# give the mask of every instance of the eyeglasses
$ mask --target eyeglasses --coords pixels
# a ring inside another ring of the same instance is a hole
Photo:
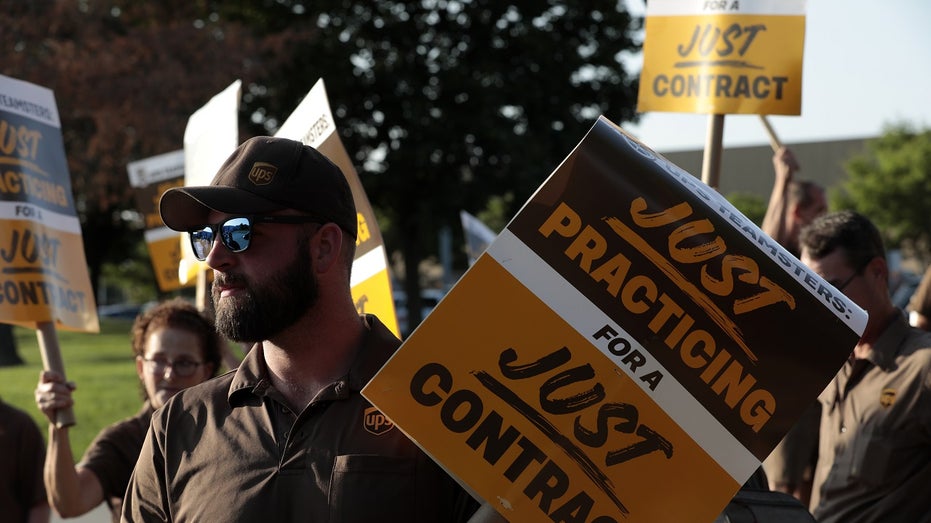
[[[866,267],[868,262],[863,264],[850,276],[841,283],[837,284],[832,281],[828,282],[835,286],[837,290],[842,292],[856,277],[862,274]]]
[[[212,248],[215,240],[218,236],[225,247],[235,253],[244,252],[250,245],[252,230],[254,223],[283,223],[287,224],[318,223],[324,221],[317,217],[303,215],[299,216],[289,215],[257,215],[246,217],[234,217],[213,225],[206,225],[202,229],[189,232],[190,243],[195,256],[199,261],[204,261]]]
[[[204,363],[195,361],[183,359],[174,361],[170,361],[156,358],[152,359],[147,358],[143,358],[143,361],[150,373],[161,375],[164,374],[167,368],[171,368],[173,373],[180,377],[189,377],[193,375],[198,367]]]

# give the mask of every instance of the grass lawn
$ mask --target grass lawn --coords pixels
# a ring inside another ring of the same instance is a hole
[[[142,394],[136,374],[129,333],[133,320],[101,319],[101,330],[99,334],[77,333],[61,331],[57,333],[67,378],[76,382],[74,415],[77,423],[70,431],[73,452],[77,461],[99,431],[107,425],[134,415],[142,405]],[[35,405],[34,392],[42,366],[36,331],[15,326],[14,331],[19,354],[27,363],[16,367],[0,367],[0,395],[5,401],[26,411],[36,420],[47,439],[48,433],[48,421]]]

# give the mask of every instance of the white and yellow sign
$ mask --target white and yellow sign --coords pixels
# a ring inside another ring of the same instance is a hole
[[[415,442],[511,521],[648,522],[711,522],[843,364],[867,322],[865,313],[769,238],[712,189],[659,156],[602,118],[368,385],[362,393]]]
[[[352,294],[358,313],[374,313],[395,335],[400,335],[391,287],[385,247],[370,203],[353,164],[339,137],[329,104],[324,83],[321,78],[277,132],[276,136],[300,141],[318,150],[338,166],[346,178],[352,191],[358,217],[358,232],[351,284]]]
[[[657,111],[717,114],[770,114],[797,115],[801,113],[802,73],[805,24],[805,0],[649,0],[646,7],[646,25],[643,49],[644,62],[640,80],[638,110],[642,112]]]
[[[100,329],[84,251],[80,223],[76,214],[57,107],[53,92],[43,87],[0,75],[0,321],[36,328],[41,323],[53,323],[57,328],[93,332]]]
[[[188,121],[183,139],[185,160],[185,186],[208,186],[221,166],[239,144],[238,133],[238,111],[241,94],[241,80],[236,80],[225,89],[212,97],[210,101],[192,114]],[[181,258],[178,268],[178,276],[180,283],[184,285],[196,283],[199,275],[209,271],[206,262],[197,260],[193,253],[186,233],[180,233],[180,246]]]
[[[165,226],[159,213],[158,205],[161,195],[169,189],[184,186],[184,151],[180,150],[129,163],[127,169],[131,187],[133,187],[137,210],[143,217],[145,225],[144,233],[153,269],[159,289],[164,292],[175,290],[185,286],[179,281],[178,268],[181,257],[181,245],[178,240],[178,233]]]

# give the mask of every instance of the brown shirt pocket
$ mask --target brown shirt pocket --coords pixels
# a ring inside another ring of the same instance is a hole
[[[371,455],[340,455],[335,458],[329,492],[330,521],[344,523],[383,521],[415,521],[414,513],[417,507],[415,478],[416,464],[414,459]]]

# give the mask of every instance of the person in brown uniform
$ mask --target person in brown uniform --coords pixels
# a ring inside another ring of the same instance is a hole
[[[338,167],[313,148],[291,140],[259,136],[241,144],[218,171],[210,186],[174,188],[160,199],[160,212],[168,228],[189,232],[193,252],[213,269],[212,295],[218,329],[231,340],[255,342],[236,371],[179,393],[155,415],[126,494],[123,517],[127,521],[358,521],[451,522],[467,520],[479,504],[395,426],[376,423],[382,416],[359,392],[401,344],[376,316],[358,314],[351,296],[350,275],[357,234],[357,215],[349,185]]]
[[[824,187],[812,181],[796,179],[795,174],[799,169],[799,165],[790,149],[783,147],[775,152],[772,160],[775,174],[775,180],[761,229],[796,257],[800,255],[799,235],[802,228],[827,211],[827,202]]]
[[[867,325],[851,356],[819,398],[822,408],[819,451],[811,503],[813,513],[820,523],[931,522],[931,497],[925,493],[931,481],[931,333],[910,327],[904,314],[890,300],[888,285],[889,272],[880,233],[867,218],[851,210],[822,215],[801,232],[802,262],[869,313]]]
[[[796,257],[800,256],[799,236],[801,229],[828,210],[824,188],[817,183],[796,179],[795,174],[799,169],[799,164],[790,149],[783,147],[774,153],[773,164],[775,179],[766,214],[760,228]],[[820,421],[820,405],[814,401],[803,413],[801,417],[764,462],[763,466],[771,489],[793,495],[805,505],[809,504],[815,464],[817,459],[818,434]]]
[[[910,325],[927,331],[931,331],[931,267],[927,267],[921,279],[918,287],[910,299],[908,305]]]
[[[50,511],[42,478],[42,469],[44,458],[44,441],[40,430],[29,414],[0,400],[0,520],[15,523],[49,523]]]
[[[119,520],[122,500],[153,412],[181,389],[204,381],[215,375],[220,365],[221,342],[210,320],[203,316],[194,305],[179,298],[161,303],[137,316],[132,327],[132,350],[145,401],[139,412],[133,417],[116,423],[102,430],[87,449],[81,461],[75,466],[69,438],[69,427],[56,426],[55,415],[59,409],[73,405],[74,382],[65,382],[60,374],[52,371],[42,371],[35,394],[37,405],[50,420],[48,451],[46,455],[44,476],[49,502],[61,516],[68,518],[83,515],[104,502],[108,504],[114,522]]]

